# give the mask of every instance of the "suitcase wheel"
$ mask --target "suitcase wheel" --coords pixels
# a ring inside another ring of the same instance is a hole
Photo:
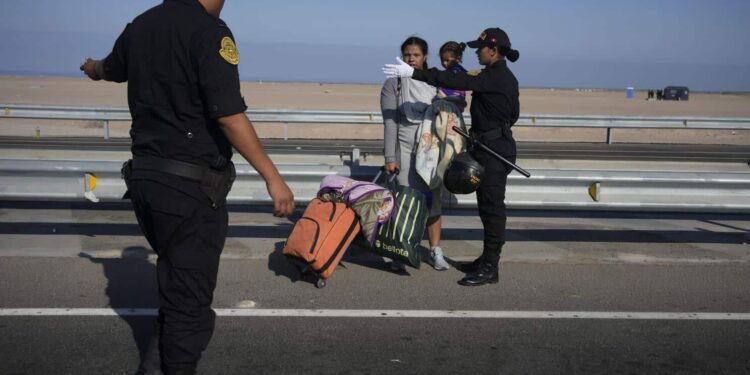
[[[321,289],[325,287],[326,285],[326,280],[322,278],[318,278],[318,279],[315,284],[316,288]]]

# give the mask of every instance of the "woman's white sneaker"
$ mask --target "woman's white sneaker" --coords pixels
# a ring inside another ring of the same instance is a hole
[[[442,248],[438,246],[431,248],[432,267],[436,270],[446,270],[450,269],[450,266],[444,258]]]

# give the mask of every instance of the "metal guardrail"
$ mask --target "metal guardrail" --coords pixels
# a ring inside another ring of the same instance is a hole
[[[730,118],[663,116],[655,117],[633,116],[593,116],[522,114],[515,126],[530,127],[602,128],[607,129],[607,143],[613,143],[612,129],[703,129],[726,130],[750,130],[750,118]],[[77,120],[102,121],[105,138],[109,138],[109,121],[131,121],[129,109],[122,107],[85,107],[34,105],[0,104],[0,118],[38,119]],[[284,124],[286,137],[288,124],[303,123],[360,124],[382,124],[381,112],[263,109],[249,109],[246,113],[254,122],[267,122]],[[469,126],[471,122],[469,114],[465,112],[464,117]]]
[[[511,208],[656,211],[750,213],[750,173],[576,170],[564,169],[531,169],[532,177],[528,179],[516,174],[510,174],[505,202]],[[120,175],[121,162],[101,161],[0,159],[0,200],[33,200],[72,201],[84,199],[114,201],[120,200],[126,189]],[[317,194],[320,181],[325,175],[336,174],[363,180],[372,180],[379,166],[304,164],[279,164],[278,168],[291,187],[298,202],[304,204]],[[236,204],[263,204],[270,203],[265,184],[256,171],[246,164],[241,164],[237,166],[238,176],[228,200]],[[466,208],[477,207],[474,194],[457,196],[445,192],[443,199],[445,208]]]

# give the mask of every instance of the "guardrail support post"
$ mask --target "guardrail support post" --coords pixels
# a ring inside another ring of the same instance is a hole
[[[352,151],[351,157],[352,165],[355,166],[359,166],[360,164],[360,149],[358,148],[354,148]]]
[[[284,131],[284,140],[288,140],[288,122],[284,122],[283,124],[284,128],[283,133]]]
[[[612,128],[607,127],[607,144],[612,144]]]
[[[108,140],[110,136],[109,135],[110,131],[109,126],[109,120],[105,120],[103,121],[104,139],[107,140]]]

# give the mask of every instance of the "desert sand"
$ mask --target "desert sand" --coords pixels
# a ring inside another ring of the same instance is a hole
[[[646,91],[637,91],[633,100],[626,99],[624,91],[542,89],[521,88],[520,92],[521,112],[525,114],[566,114],[589,115],[750,117],[750,94],[691,93],[690,100],[682,102],[646,101]],[[242,82],[242,92],[249,107],[255,109],[304,109],[378,111],[380,85],[354,84],[282,83],[257,82]],[[126,85],[107,82],[94,82],[83,78],[24,76],[0,76],[0,104],[28,104],[127,107]],[[750,131],[615,130],[615,140],[621,142],[661,142],[750,144]],[[33,136],[38,125],[43,136],[102,136],[101,125],[70,121],[52,121],[0,119],[0,135]],[[288,135],[293,138],[332,138],[349,139],[382,137],[382,126],[313,125],[291,125]],[[604,130],[524,128],[514,128],[518,140],[575,141],[601,142],[605,138]],[[258,124],[256,126],[261,137],[283,137],[283,128],[277,124]],[[113,123],[111,131],[112,137],[127,137],[128,123]]]

